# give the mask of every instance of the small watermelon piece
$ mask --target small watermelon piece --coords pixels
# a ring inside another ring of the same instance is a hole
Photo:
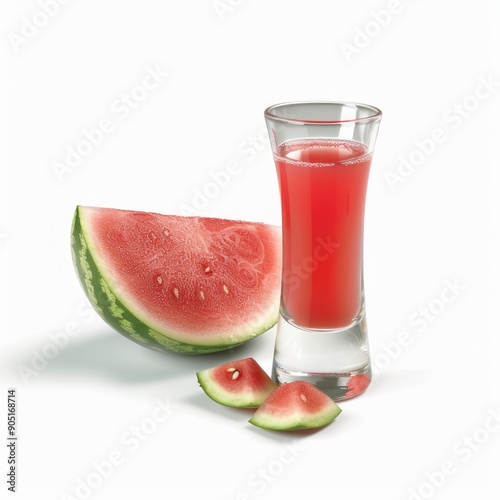
[[[262,368],[253,358],[249,357],[244,359],[235,361],[196,373],[199,384],[208,396],[217,403],[227,406],[242,408],[254,408],[260,406],[269,395],[275,390],[277,386]]]
[[[72,230],[72,251],[74,264],[85,293],[96,310],[109,325],[130,339],[144,346],[159,350],[169,350],[185,354],[195,354],[215,352],[237,346],[270,329],[278,320],[281,272],[281,231],[279,227],[258,223],[210,218],[177,216],[122,210],[78,206],[75,213]]]
[[[296,381],[280,385],[264,402],[249,421],[254,425],[267,429],[276,430],[296,430],[322,427],[330,423],[340,414],[341,410],[333,400],[311,383],[303,381]]]
[[[357,374],[350,379],[347,384],[347,391],[344,396],[349,398],[354,397],[364,392],[369,385],[371,381],[371,376],[366,374]]]

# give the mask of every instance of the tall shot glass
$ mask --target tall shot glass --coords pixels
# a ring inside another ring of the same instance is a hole
[[[277,172],[281,200],[283,243],[283,267],[280,311],[273,363],[273,377],[279,384],[299,380],[309,381],[338,401],[356,396],[365,390],[371,380],[371,369],[366,321],[363,276],[363,234],[366,191],[372,157],[382,113],[374,106],[345,102],[290,102],[271,106],[265,110],[265,118]]]

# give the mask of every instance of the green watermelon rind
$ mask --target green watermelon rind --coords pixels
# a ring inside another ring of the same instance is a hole
[[[267,331],[277,323],[278,317],[277,313],[262,321],[261,326],[251,331],[239,335],[235,331],[231,339],[223,338],[213,343],[197,344],[191,339],[187,343],[174,338],[169,332],[160,331],[133,312],[132,308],[125,305],[126,301],[115,292],[110,285],[103,266],[97,263],[92,251],[92,245],[86,233],[82,219],[82,211],[85,207],[77,206],[73,220],[71,241],[73,262],[82,286],[89,300],[97,312],[108,325],[129,339],[143,346],[160,351],[168,350],[183,354],[205,354],[218,352],[236,347]]]
[[[342,411],[340,407],[332,400],[326,403],[324,408],[317,411],[312,414],[308,412],[298,411],[289,415],[284,416],[280,416],[268,411],[263,407],[259,408],[255,414],[249,420],[250,423],[258,427],[271,430],[280,430],[287,431],[309,429],[324,427],[332,422]]]
[[[214,369],[210,369],[196,373],[197,379],[204,392],[214,401],[219,404],[230,407],[239,408],[255,408],[259,407],[277,386],[269,377],[269,385],[260,391],[253,390],[236,392],[227,391],[213,378],[212,374]]]
[[[286,417],[277,417],[269,413],[260,412],[252,417],[249,421],[252,424],[258,427],[271,430],[298,430],[318,428],[323,427],[331,423],[342,411],[339,407],[335,408],[329,408],[322,412],[319,412],[313,416],[307,415],[306,417],[303,413],[299,412]]]

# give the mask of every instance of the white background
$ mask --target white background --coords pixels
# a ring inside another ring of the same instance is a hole
[[[3,139],[10,138],[10,157],[2,160],[0,185],[1,337],[2,416],[0,435],[6,436],[6,389],[18,388],[18,499],[84,498],[77,485],[91,477],[90,499],[191,498],[218,500],[323,498],[401,500],[412,498],[499,498],[500,433],[490,414],[500,412],[498,361],[498,268],[494,218],[498,161],[500,77],[498,25],[500,21],[498,2],[483,0],[304,1],[224,0],[161,1],[71,0],[46,16],[37,1],[4,1],[1,22]],[[204,396],[196,381],[195,371],[251,355],[269,371],[272,359],[274,329],[236,351],[190,358],[153,352],[136,345],[109,329],[90,309],[70,264],[69,233],[74,207],[81,204],[182,214],[214,174],[235,161],[239,171],[198,213],[279,224],[278,190],[272,159],[263,135],[263,109],[274,102],[309,99],[350,100],[376,104],[384,113],[371,174],[366,216],[365,275],[371,351],[379,371],[366,394],[342,404],[343,412],[331,426],[312,434],[278,434],[248,425],[249,412],[220,407]],[[78,165],[57,175],[54,167],[106,118],[112,128]],[[151,429],[158,397],[176,406],[169,417]],[[122,461],[101,481],[93,466],[119,453]],[[419,164],[391,188],[387,173],[397,174],[403,157]],[[153,90],[138,90],[149,68],[167,73]],[[6,478],[8,448],[1,444],[1,498],[8,498]],[[137,447],[127,443],[128,433],[144,424],[150,433]],[[436,128],[441,141],[421,156],[416,140],[428,144]],[[459,285],[446,304],[439,299],[448,281]],[[133,109],[119,102],[130,92],[138,98]],[[395,342],[404,331],[412,344],[398,348]],[[419,314],[430,305],[434,313],[424,321]],[[54,353],[53,338],[68,342]],[[41,27],[25,28],[26,22],[35,20]]]

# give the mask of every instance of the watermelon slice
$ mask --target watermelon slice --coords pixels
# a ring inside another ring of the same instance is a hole
[[[364,392],[369,385],[371,381],[371,376],[367,374],[357,374],[351,377],[347,383],[347,390],[344,396],[351,398],[356,396]]]
[[[170,350],[187,354],[210,353],[234,347],[266,331],[277,322],[279,307],[281,264],[281,233],[278,227],[263,224],[211,218],[172,216],[121,210],[78,206],[75,213],[72,231],[72,248],[74,264],[86,294],[97,311],[108,324],[127,337],[144,346],[160,350]]]
[[[247,408],[254,408],[260,406],[269,395],[275,390],[277,386],[256,361],[252,357],[224,364],[217,367],[202,371],[196,374],[201,387],[210,398],[220,404],[232,407]]]
[[[340,414],[341,410],[333,400],[311,383],[302,381],[296,381],[281,385],[267,398],[249,421],[254,425],[267,429],[278,430],[295,430],[322,427],[330,423]]]

